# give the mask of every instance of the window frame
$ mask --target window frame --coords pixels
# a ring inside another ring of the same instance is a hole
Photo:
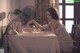
[[[59,7],[61,4],[62,8],[62,17],[59,19],[63,21],[62,22],[64,25],[65,27],[66,23],[65,25],[66,21],[71,20],[72,21],[73,19],[73,25],[75,23],[75,19],[74,16],[75,18],[75,13],[73,14],[73,18],[69,17],[71,18],[66,18],[66,13],[65,15],[66,11],[66,6],[73,6],[74,8],[74,3],[66,3],[66,0],[63,0],[62,3],[59,3]]]

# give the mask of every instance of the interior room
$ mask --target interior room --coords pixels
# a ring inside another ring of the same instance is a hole
[[[80,53],[80,0],[0,0],[1,1],[0,4],[0,53]]]

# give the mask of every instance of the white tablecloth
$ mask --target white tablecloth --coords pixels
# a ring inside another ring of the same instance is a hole
[[[41,32],[39,33],[29,33],[21,35],[7,35],[8,39],[8,43],[10,48],[10,53],[60,53],[59,45],[57,37],[55,34],[46,32]]]

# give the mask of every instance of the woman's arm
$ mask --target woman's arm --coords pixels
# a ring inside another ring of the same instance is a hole
[[[34,20],[32,20],[28,22],[27,25],[28,26],[33,23],[38,29],[43,30],[50,30],[54,29],[54,27],[53,24],[54,26],[53,21],[51,21],[47,24],[42,26],[43,25],[41,25],[37,22]]]

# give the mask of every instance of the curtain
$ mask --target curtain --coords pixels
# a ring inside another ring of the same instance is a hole
[[[36,0],[35,3],[36,16],[38,22],[43,25],[46,21],[44,23],[44,19],[46,19],[46,13],[45,13],[49,6],[49,0]]]
[[[53,7],[57,9],[58,11],[59,9],[59,0],[50,0],[50,7]]]
[[[36,21],[38,21],[41,25],[42,23],[42,25],[47,23],[46,15],[46,10],[50,7],[54,7],[58,9],[59,4],[58,6],[59,3],[58,0],[35,0],[35,5],[36,17]],[[46,21],[44,21],[45,19]]]

